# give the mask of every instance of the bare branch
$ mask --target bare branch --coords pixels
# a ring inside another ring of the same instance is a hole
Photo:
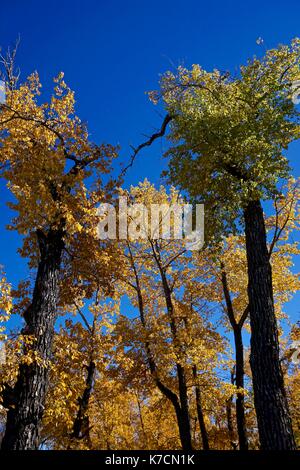
[[[74,304],[79,314],[87,328],[92,335],[93,331],[93,330],[87,320],[85,316],[81,310],[78,306],[76,302],[74,300]]]
[[[238,322],[238,326],[241,328],[242,328],[249,314],[250,310],[249,305],[248,304],[247,307],[245,309]]]
[[[133,166],[133,164],[138,153],[144,148],[148,146],[151,146],[152,143],[159,138],[164,136],[168,125],[173,118],[173,117],[168,114],[164,118],[163,122],[159,131],[151,135],[148,140],[144,142],[137,147],[136,148],[132,147],[133,151],[133,155],[132,155],[129,163],[122,171],[120,176],[124,176],[128,169]]]
[[[0,76],[3,80],[8,88],[12,90],[16,87],[20,74],[20,69],[15,67],[15,62],[16,56],[20,41],[20,36],[18,38],[13,49],[8,48],[6,54],[0,53],[0,64],[4,70],[2,72],[0,69]]]

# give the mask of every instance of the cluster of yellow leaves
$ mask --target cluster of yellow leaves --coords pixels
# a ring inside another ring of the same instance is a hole
[[[7,92],[6,104],[1,105],[0,122],[0,135],[2,172],[16,201],[9,205],[18,213],[9,228],[16,229],[25,236],[22,254],[34,260],[36,249],[35,230],[40,229],[46,233],[50,229],[64,229],[66,241],[70,243],[84,230],[86,237],[95,238],[97,233],[97,205],[101,199],[106,199],[113,188],[112,181],[108,182],[106,186],[103,182],[104,175],[110,171],[112,161],[116,156],[117,149],[112,146],[104,144],[97,146],[89,142],[87,129],[75,113],[74,104],[74,92],[65,84],[62,73],[54,80],[55,84],[53,94],[49,102],[41,103],[41,85],[38,74],[34,73],[21,85]],[[94,185],[88,189],[85,184],[85,180],[93,171],[96,176]]]
[[[0,336],[0,340],[4,340],[4,336],[2,334],[5,329],[5,326],[1,324],[7,322],[10,316],[12,308],[11,286],[7,281],[5,276],[3,272],[0,272]]]
[[[25,236],[21,254],[31,259],[31,266],[35,266],[38,258],[36,231],[63,230],[65,247],[60,285],[59,314],[68,314],[68,318],[56,333],[52,361],[45,362],[34,350],[35,337],[21,334],[6,340],[6,364],[0,366],[0,392],[16,380],[19,364],[37,364],[50,368],[50,383],[43,420],[43,439],[55,448],[136,449],[150,448],[177,449],[180,445],[174,409],[157,388],[157,378],[173,393],[179,396],[178,367],[183,368],[194,444],[200,448],[200,436],[194,387],[200,387],[204,419],[213,448],[230,448],[226,419],[226,405],[238,392],[245,394],[248,423],[255,427],[251,386],[240,391],[228,378],[233,365],[232,352],[220,326],[229,326],[222,283],[222,271],[226,271],[235,319],[240,321],[248,304],[247,287],[247,267],[244,235],[224,236],[213,249],[209,246],[199,253],[187,253],[184,241],[133,237],[121,244],[101,242],[97,239],[97,203],[111,200],[116,189],[112,180],[104,186],[103,175],[107,174],[118,150],[110,145],[94,146],[89,142],[87,129],[75,114],[75,98],[61,74],[57,77],[50,102],[41,104],[41,85],[36,72],[17,88],[8,91],[6,104],[1,105],[0,122],[1,170],[16,201],[10,205],[18,214],[10,227]],[[276,188],[277,179],[288,174],[287,161],[282,152],[294,138],[299,136],[298,115],[291,102],[290,83],[299,77],[300,41],[295,39],[291,46],[269,51],[263,60],[255,59],[241,69],[241,78],[233,80],[216,70],[207,72],[195,64],[190,71],[180,66],[176,74],[168,73],[163,77],[161,95],[172,118],[171,139],[174,145],[167,153],[170,158],[170,179],[188,191],[192,198],[206,197],[208,210],[218,201],[219,218],[213,218],[213,224],[231,223],[249,199],[273,196],[275,215],[266,219],[273,274],[273,287],[278,320],[283,318],[283,306],[300,287],[299,275],[293,272],[293,256],[299,254],[298,245],[290,239],[291,232],[299,227],[299,184],[291,179],[281,195]],[[117,190],[135,204],[143,204],[149,211],[128,215],[128,225],[133,231],[149,217],[151,204],[176,204],[184,202],[181,194],[173,187],[168,191],[163,185],[157,190],[148,180],[128,190]],[[15,292],[0,274],[0,322],[7,322],[11,312],[24,312],[30,301],[30,282],[22,282]],[[96,368],[87,411],[90,425],[90,440],[72,441],[72,429],[86,388],[87,370],[92,362]],[[299,424],[299,373],[295,372],[286,378],[295,426]],[[128,312],[121,310],[120,299],[126,294],[132,303]],[[155,365],[155,373],[149,369],[149,349]],[[160,95],[152,92],[151,99],[156,102]],[[94,182],[90,187],[86,182],[92,174]],[[155,232],[160,233],[163,224],[160,220]],[[101,302],[110,297],[111,302]]]

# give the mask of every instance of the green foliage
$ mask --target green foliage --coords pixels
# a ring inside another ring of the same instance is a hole
[[[204,200],[206,204],[206,214],[214,217],[214,230],[218,219],[220,228],[232,227],[240,210],[250,200],[271,198],[276,192],[276,186],[280,178],[286,178],[289,173],[289,166],[284,151],[292,141],[299,137],[299,114],[293,102],[293,86],[300,77],[300,40],[295,38],[290,46],[280,46],[276,49],[270,50],[260,59],[255,57],[242,67],[237,77],[217,71],[207,72],[198,65],[193,65],[190,71],[180,66],[176,73],[166,72],[161,81],[161,90],[159,94],[151,93],[154,102],[161,95],[167,111],[172,118],[170,137],[172,144],[166,155],[169,159],[169,169],[167,173],[169,181],[185,190],[192,200]]]

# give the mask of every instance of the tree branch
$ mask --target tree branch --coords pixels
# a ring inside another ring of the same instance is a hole
[[[129,163],[122,171],[120,176],[124,176],[128,169],[133,166],[133,164],[138,153],[144,148],[151,145],[154,141],[160,137],[162,137],[165,135],[166,129],[168,125],[173,118],[173,117],[168,114],[167,114],[164,119],[160,129],[159,131],[151,135],[148,140],[144,142],[137,147],[136,148],[132,147],[133,151],[133,155],[132,155]]]

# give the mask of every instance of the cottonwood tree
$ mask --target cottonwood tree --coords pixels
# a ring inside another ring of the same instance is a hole
[[[197,273],[189,290],[195,293],[200,291],[202,298],[219,303],[224,314],[224,327],[233,333],[235,358],[232,379],[237,388],[236,395],[236,414],[239,448],[244,450],[248,449],[247,428],[245,413],[244,399],[245,393],[244,386],[245,366],[243,334],[243,328],[248,329],[248,320],[249,312],[247,286],[247,270],[245,240],[243,236],[230,236],[225,239],[218,249],[205,250],[197,255],[197,260],[195,264]],[[273,249],[270,257],[273,273],[273,287],[276,317],[279,322],[284,317],[283,306],[300,288],[299,274],[292,272],[293,260],[292,256],[298,253],[298,243],[289,243],[286,239],[288,230],[287,226],[281,233],[282,237],[273,245],[273,237],[270,238],[269,249]],[[271,230],[273,216],[266,221]],[[283,221],[287,220],[283,217]]]
[[[91,303],[83,308],[77,306],[73,313],[77,311],[76,322],[72,318],[66,319],[65,324],[55,336],[53,357],[50,375],[50,384],[47,396],[42,428],[42,439],[56,449],[93,449],[91,432],[93,428],[91,407],[94,396],[94,387],[97,379],[105,389],[106,375],[106,370],[112,358],[112,349],[114,345],[112,337],[113,324],[118,314],[118,304],[114,301],[102,303],[99,298],[95,303]]]
[[[11,77],[9,68],[7,73],[6,100],[0,107],[0,146],[1,174],[6,180],[15,202],[9,205],[18,213],[10,228],[17,230],[24,238],[21,254],[30,258],[30,267],[36,270],[35,282],[30,303],[22,313],[25,324],[22,335],[32,337],[32,344],[26,348],[34,351],[36,359],[30,363],[20,363],[17,380],[14,385],[11,402],[8,406],[6,429],[2,442],[2,449],[36,449],[39,444],[39,432],[43,414],[49,373],[48,368],[52,347],[55,321],[58,313],[60,279],[62,275],[62,265],[70,260],[67,254],[72,244],[77,245],[82,239],[93,244],[96,237],[97,215],[95,205],[100,198],[105,198],[106,191],[101,177],[108,172],[116,151],[112,146],[104,144],[99,146],[90,143],[86,127],[74,113],[74,94],[65,83],[61,73],[55,80],[54,92],[49,102],[41,103],[41,86],[37,72],[33,74],[23,83],[17,84]],[[95,185],[89,191],[84,182],[92,173],[95,177]]]
[[[190,404],[191,398],[189,393],[190,383],[194,383],[198,417],[202,439],[202,445],[205,449],[209,448],[208,438],[201,401],[201,389],[198,372],[206,370],[208,384],[213,375],[213,369],[218,359],[218,352],[222,350],[220,338],[211,325],[205,321],[205,305],[196,309],[188,294],[184,295],[180,291],[184,286],[184,280],[187,275],[191,257],[186,255],[186,248],[183,240],[162,239],[158,234],[162,226],[152,228],[152,233],[144,234],[135,241],[132,235],[124,245],[124,253],[128,267],[125,271],[124,280],[128,287],[127,292],[138,309],[144,338],[144,347],[149,370],[159,390],[172,404],[176,413],[182,448],[187,449],[193,448],[190,417]],[[156,189],[146,180],[137,187],[132,187],[128,196],[131,202],[142,204],[150,211],[151,204],[172,205],[179,201],[178,191],[173,190],[168,194],[165,188]],[[170,375],[173,368],[178,384],[169,385],[170,380],[166,375],[168,368]],[[142,226],[140,216],[136,214],[131,216],[130,223]],[[169,356],[167,369],[164,364]],[[162,363],[161,354],[164,358]]]
[[[253,377],[255,405],[262,449],[294,449],[295,445],[279,357],[279,347],[272,286],[272,274],[267,244],[265,224],[261,201],[275,197],[278,191],[277,185],[279,180],[288,176],[289,172],[288,160],[284,153],[290,143],[299,137],[299,114],[293,102],[293,85],[299,78],[300,41],[295,38],[290,46],[283,46],[267,51],[263,58],[250,60],[246,66],[241,66],[239,75],[235,77],[216,70],[209,72],[195,64],[190,71],[180,66],[176,73],[168,72],[162,78],[160,92],[151,94],[151,98],[156,102],[161,96],[168,113],[160,131],[134,151],[132,161],[140,149],[165,133],[169,123],[171,145],[166,154],[169,159],[168,177],[171,182],[187,192],[191,200],[205,201],[207,219],[214,222],[207,225],[207,234],[217,235],[219,230],[223,234],[233,229],[237,220],[243,223],[245,228],[248,275],[248,289],[251,330],[251,365]]]

